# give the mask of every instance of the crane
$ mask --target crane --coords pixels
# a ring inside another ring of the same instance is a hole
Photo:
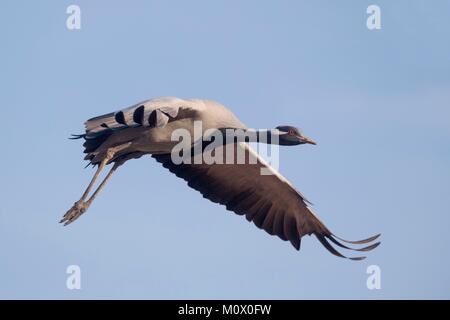
[[[376,241],[380,234],[362,240],[354,241],[345,240],[332,233],[312,210],[310,202],[284,177],[252,149],[248,143],[250,139],[225,141],[216,147],[213,152],[220,152],[224,157],[232,152],[232,163],[199,163],[188,161],[177,163],[173,162],[173,149],[180,142],[172,139],[172,135],[177,129],[193,134],[195,123],[201,122],[203,131],[215,130],[228,136],[237,132],[253,134],[257,142],[289,146],[316,143],[295,127],[283,125],[270,130],[255,130],[247,128],[230,110],[220,103],[211,100],[195,99],[181,99],[173,97],[162,97],[144,101],[127,108],[90,119],[85,122],[85,134],[73,135],[73,139],[84,139],[85,159],[97,169],[91,181],[79,200],[67,211],[60,222],[67,226],[78,218],[86,211],[117,169],[130,159],[136,159],[148,154],[172,173],[186,181],[190,187],[200,192],[204,198],[223,205],[229,210],[241,215],[268,233],[291,243],[299,251],[302,236],[314,235],[327,250],[337,256],[354,260],[363,260],[364,256],[347,257],[337,250],[332,244],[344,249],[359,251],[371,251],[381,243]],[[113,166],[90,197],[88,196],[100,174],[109,163]],[[238,154],[254,160],[236,164]],[[201,152],[205,151],[205,144],[202,140]],[[268,170],[271,174],[261,174],[261,170]],[[363,245],[363,247],[354,247],[348,245]],[[190,146],[198,144],[196,139]]]

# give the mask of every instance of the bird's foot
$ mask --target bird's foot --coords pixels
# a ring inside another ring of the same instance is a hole
[[[67,211],[61,220],[60,223],[64,223],[64,227],[65,226],[71,223],[77,219],[86,211],[88,207],[88,203],[85,202],[81,200],[75,202],[73,206]]]

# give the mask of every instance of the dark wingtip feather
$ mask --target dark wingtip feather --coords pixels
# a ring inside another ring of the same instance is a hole
[[[343,258],[347,258],[344,256],[340,253],[334,248],[331,245],[325,238],[324,236],[319,234],[315,234],[317,239],[321,242],[324,247],[331,253],[337,256]]]
[[[352,248],[345,245],[336,240],[333,235],[329,235],[331,236],[324,236],[335,244],[342,248],[355,251],[370,251],[376,248],[381,242],[378,242],[362,248]]]
[[[315,234],[316,237],[329,252],[339,257],[356,261],[358,261],[362,260],[366,258],[365,256],[355,257],[349,257],[345,256],[339,252],[326,240],[325,236],[324,236],[320,234]]]
[[[381,236],[381,233],[378,234],[373,236],[366,239],[354,241],[351,241],[343,239],[333,234],[330,234],[334,237],[344,242],[352,244],[363,244],[371,242],[377,239]]]
[[[382,242],[377,242],[373,244],[358,250],[359,251],[370,251],[378,247],[381,243]]]
[[[347,258],[354,261],[360,261],[366,259],[366,257],[364,256],[360,256],[362,257],[353,257]]]

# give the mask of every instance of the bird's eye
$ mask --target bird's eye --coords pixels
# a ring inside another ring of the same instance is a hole
[[[292,135],[291,136],[295,135],[295,134],[294,130],[290,129],[288,131],[288,135]]]

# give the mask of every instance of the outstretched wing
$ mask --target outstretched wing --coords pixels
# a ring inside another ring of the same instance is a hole
[[[362,248],[357,249],[349,247],[342,242],[357,244],[367,244],[377,239],[379,235],[374,236],[364,240],[356,241],[348,241],[337,237],[326,227],[312,211],[304,198],[287,180],[260,157],[245,143],[235,144],[234,156],[238,154],[238,148],[246,154],[245,164],[188,164],[184,163],[176,165],[172,162],[170,154],[152,155],[155,159],[177,176],[187,181],[190,187],[202,193],[203,197],[220,204],[239,215],[244,215],[248,221],[252,221],[259,228],[263,229],[271,235],[276,235],[283,240],[288,241],[299,251],[301,239],[304,235],[315,235],[325,248],[333,254],[340,257],[347,258],[335,249],[331,244],[332,243],[342,248],[358,251],[369,251],[378,246],[379,242],[374,243]],[[261,169],[270,170],[272,175],[261,175]],[[249,157],[256,157],[256,163],[249,161]],[[351,257],[352,260],[360,260],[366,257]],[[225,160],[226,147],[218,147],[223,149],[224,158]]]
[[[181,107],[189,105],[188,101],[172,97],[163,97],[161,98],[156,98],[144,101],[127,108],[118,111],[93,118],[90,119],[85,122],[86,132],[86,136],[94,136],[104,131],[120,129],[130,127],[144,126],[153,127],[163,127],[172,119],[176,118]]]
[[[72,139],[85,138],[84,144],[86,156],[86,160],[92,160],[95,156],[94,152],[114,133],[124,129],[143,126],[151,128],[160,127],[164,127],[168,122],[192,115],[192,109],[199,106],[190,101],[172,97],[162,97],[148,100],[138,103],[130,107],[114,112],[89,119],[85,123],[86,130],[84,134],[77,135],[73,135]]]

